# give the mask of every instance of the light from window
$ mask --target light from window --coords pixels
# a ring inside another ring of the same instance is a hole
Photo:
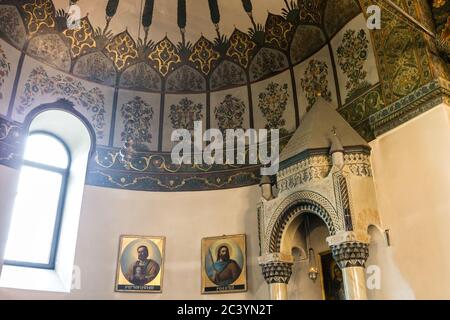
[[[21,171],[19,181],[7,243],[5,254],[5,264],[34,267],[49,268],[54,268],[54,263],[64,199],[64,195],[70,163],[70,157],[67,149],[63,142],[54,136],[44,133],[33,133],[28,137],[24,154],[24,161]]]

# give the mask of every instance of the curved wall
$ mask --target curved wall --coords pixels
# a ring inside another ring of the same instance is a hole
[[[70,294],[19,290],[0,287],[1,298],[62,299],[268,299],[268,288],[257,262],[259,251],[256,210],[256,205],[260,195],[259,187],[254,186],[236,189],[201,192],[169,193],[117,190],[86,186],[83,199],[75,260],[75,268],[81,277],[80,282],[75,281],[79,288],[75,287]],[[114,285],[120,235],[166,236],[166,242],[162,294],[142,294],[114,292]],[[223,234],[247,234],[247,246],[248,291],[244,293],[237,293],[221,295],[201,295],[201,238]],[[7,173],[8,168],[0,167],[0,177]]]

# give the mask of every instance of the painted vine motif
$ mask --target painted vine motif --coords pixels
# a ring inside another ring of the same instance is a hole
[[[228,129],[236,129],[243,128],[244,116],[246,108],[244,102],[240,99],[231,95],[232,94],[227,94],[222,102],[217,106],[216,106],[214,114],[218,124],[219,129],[224,132]]]
[[[319,95],[320,96],[330,102],[332,101],[331,96],[331,91],[328,90],[328,82],[327,78],[328,74],[328,67],[325,62],[314,59],[311,59],[309,64],[305,71],[304,76],[301,80],[301,86],[304,92],[308,102],[307,111],[311,109],[316,102]]]
[[[287,83],[281,84],[273,82],[270,82],[267,86],[265,90],[259,94],[259,101],[258,106],[267,122],[266,129],[281,129],[286,123],[285,119],[283,119],[283,114],[286,109],[289,96]]]
[[[371,85],[366,81],[367,73],[364,69],[364,65],[368,58],[368,47],[369,43],[365,31],[362,29],[358,31],[349,29],[344,34],[342,42],[337,50],[337,54],[338,62],[343,72],[347,77],[346,87],[349,91],[347,95],[346,101],[350,100],[366,90]]]
[[[382,97],[381,87],[378,86],[371,90],[356,99],[350,104],[338,110],[339,112],[344,118],[351,126],[356,127],[362,122],[376,112],[384,108],[385,106],[383,102]]]
[[[97,138],[101,140],[104,136],[105,118],[106,111],[105,108],[105,97],[103,92],[97,86],[89,90],[84,87],[81,81],[75,79],[69,76],[64,76],[60,74],[50,77],[41,65],[32,70],[27,81],[24,86],[24,92],[20,98],[20,102],[16,109],[19,114],[24,114],[36,101],[39,96],[45,95],[49,95],[66,98],[74,102],[75,106],[81,107],[91,114],[90,121],[96,132]]]
[[[5,81],[6,77],[8,77],[8,76],[10,72],[10,64],[7,59],[7,57],[2,47],[0,45],[0,99],[3,99],[3,95],[1,91],[3,85]]]
[[[191,100],[186,97],[181,99],[179,103],[175,105],[171,105],[170,110],[169,118],[171,122],[174,129],[181,129],[194,130],[194,122],[202,120],[203,116],[202,111],[204,106],[200,103],[195,103]]]
[[[122,105],[121,112],[124,129],[121,133],[121,137],[122,141],[133,145],[134,150],[139,151],[151,151],[149,146],[152,140],[151,127],[151,123],[154,113],[152,106],[144,101],[141,97],[136,96],[134,99]]]

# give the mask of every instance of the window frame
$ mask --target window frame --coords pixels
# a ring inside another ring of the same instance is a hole
[[[48,136],[58,141],[63,146],[68,158],[67,165],[65,168],[60,168],[45,164],[24,159],[20,167],[26,166],[37,169],[44,170],[48,172],[57,173],[61,175],[61,183],[58,200],[57,210],[55,218],[55,223],[53,229],[53,233],[49,259],[48,263],[39,263],[22,261],[4,260],[4,265],[30,268],[54,270],[56,266],[56,259],[59,243],[61,232],[61,227],[65,205],[68,182],[71,170],[72,160],[72,156],[69,148],[66,142],[54,133],[42,130],[37,130],[29,133],[27,138],[36,134]]]

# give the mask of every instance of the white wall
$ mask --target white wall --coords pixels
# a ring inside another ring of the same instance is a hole
[[[129,191],[86,186],[83,201],[75,260],[75,264],[81,268],[81,290],[73,290],[71,294],[26,291],[7,289],[0,289],[0,298],[63,299],[239,299],[268,299],[268,287],[263,278],[256,259],[259,254],[256,208],[260,193],[258,186],[219,191],[164,193]],[[119,236],[125,234],[159,236],[166,236],[166,250],[163,290],[163,294],[139,294],[114,292],[114,286],[119,240]],[[200,295],[201,237],[242,233],[247,234],[248,280],[248,293],[242,293],[218,295]]]
[[[387,247],[385,243],[379,240],[372,246],[368,264],[376,264],[380,266],[382,279],[381,290],[369,293],[373,298],[384,299],[415,299],[450,299],[450,234],[449,230],[450,222],[450,140],[449,107],[442,105],[433,109],[411,121],[380,137],[371,143],[372,151],[372,162],[379,210],[384,228],[390,229],[391,247]]]
[[[19,175],[19,171],[11,168],[0,165],[0,184],[1,188],[0,197],[0,274],[2,269],[5,246],[8,234],[9,227],[11,219],[11,213],[13,208],[14,200],[16,193],[18,179]]]

